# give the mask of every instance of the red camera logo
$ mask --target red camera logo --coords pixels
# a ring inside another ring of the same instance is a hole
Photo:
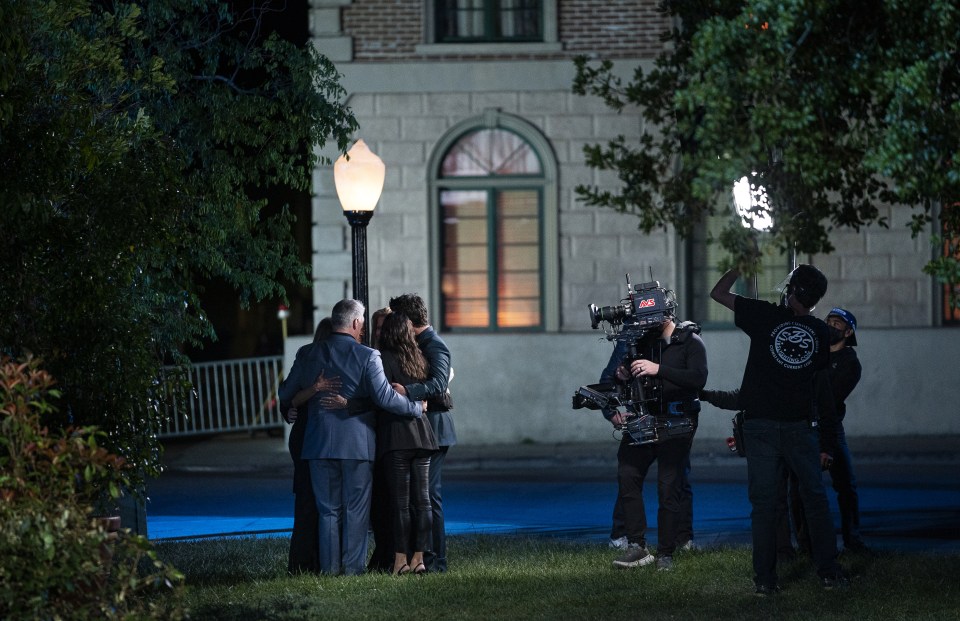
[[[650,298],[645,300],[641,300],[638,305],[638,308],[644,308],[655,307],[656,303],[655,298]]]

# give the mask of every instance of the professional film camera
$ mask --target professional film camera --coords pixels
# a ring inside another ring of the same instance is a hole
[[[619,430],[630,438],[632,444],[647,444],[659,442],[694,431],[693,422],[681,404],[662,404],[660,380],[644,376],[625,383],[613,382],[581,386],[573,396],[572,409],[602,410],[609,408],[623,408],[628,415],[627,421]],[[672,316],[677,305],[674,293],[660,286],[659,282],[652,281],[633,286],[627,273],[627,296],[617,305],[599,307],[589,304],[591,327],[596,330],[604,323],[607,340],[617,341],[625,353],[621,363],[629,367],[630,363],[642,357],[639,353],[639,342],[652,331],[659,331],[664,322]]]

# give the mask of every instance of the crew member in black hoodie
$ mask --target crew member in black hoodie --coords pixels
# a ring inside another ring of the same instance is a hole
[[[614,375],[617,382],[640,381],[651,385],[651,392],[660,396],[651,406],[651,413],[659,418],[668,418],[679,414],[692,420],[693,432],[652,443],[635,444],[625,433],[618,452],[618,487],[628,545],[621,556],[612,563],[617,567],[625,568],[656,564],[658,570],[671,570],[683,514],[681,504],[685,464],[688,459],[696,427],[699,408],[698,392],[705,385],[707,378],[706,350],[696,325],[689,322],[678,324],[675,318],[668,315],[660,329],[647,332],[636,344],[637,358],[619,366]],[[645,476],[654,461],[658,463],[658,545],[655,558],[647,549],[645,536],[647,524],[642,489]],[[606,411],[605,416],[616,426],[621,427],[628,422],[628,412]],[[620,360],[627,359],[628,344],[622,340],[617,346]]]

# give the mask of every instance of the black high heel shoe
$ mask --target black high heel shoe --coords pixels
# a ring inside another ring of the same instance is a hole
[[[428,571],[424,563],[420,562],[414,569],[414,574],[418,576],[422,576],[429,572]]]
[[[408,574],[411,570],[408,564],[404,563],[399,569],[395,571],[392,575],[397,576]]]

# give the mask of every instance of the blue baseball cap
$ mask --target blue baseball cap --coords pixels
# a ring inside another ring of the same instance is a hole
[[[854,333],[847,337],[845,343],[849,346],[857,346],[856,333],[857,322],[855,315],[846,309],[835,307],[828,312],[827,317],[834,316],[838,317],[847,323]]]

